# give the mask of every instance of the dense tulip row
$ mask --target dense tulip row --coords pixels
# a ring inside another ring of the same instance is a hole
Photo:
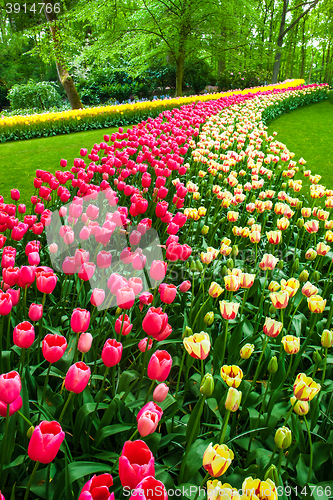
[[[333,205],[333,192],[320,184],[320,177],[304,169],[305,159],[296,160],[286,146],[267,134],[263,120],[290,109],[326,98],[327,85],[283,88],[222,97],[212,101],[191,103],[143,122],[124,133],[122,129],[88,151],[83,148],[68,171],[65,158],[55,174],[37,169],[30,208],[19,203],[20,193],[13,188],[11,205],[0,202],[0,239],[2,278],[0,297],[0,410],[1,420],[0,498],[106,500],[124,496],[153,500],[175,495],[196,500],[205,486],[209,500],[239,499],[274,500],[284,495],[282,486],[287,481],[296,487],[296,495],[314,482],[327,490],[326,478],[332,473],[331,441],[332,401],[330,348],[333,344],[331,295],[333,223],[329,216]],[[303,175],[310,181],[310,192],[302,197]]]
[[[154,118],[164,111],[192,103],[215,100],[233,95],[244,95],[261,91],[270,91],[276,88],[285,89],[291,86],[290,81],[280,84],[228,92],[161,100],[157,100],[118,105],[97,107],[59,112],[52,112],[23,116],[0,117],[0,142],[11,140],[19,140],[61,134],[67,134],[71,132],[132,124],[148,118]],[[305,84],[303,79],[293,81],[294,86]]]

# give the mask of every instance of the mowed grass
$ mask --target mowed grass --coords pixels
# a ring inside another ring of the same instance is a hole
[[[103,136],[118,131],[118,128],[108,128],[84,132],[80,132],[64,135],[20,141],[14,141],[0,144],[0,194],[3,195],[6,203],[11,202],[10,193],[11,188],[16,188],[20,190],[21,196],[20,202],[25,203],[30,203],[30,198],[34,193],[33,180],[37,169],[47,170],[54,174],[56,170],[62,170],[60,166],[60,160],[63,158],[68,160],[68,168],[72,168],[74,158],[80,157],[79,151],[82,147],[87,148],[89,153],[93,145],[104,141]],[[124,131],[131,127],[125,126]]]
[[[275,131],[278,133],[276,139],[285,144],[288,150],[295,153],[294,159],[298,161],[302,157],[306,160],[305,169],[310,169],[312,174],[318,174],[322,176],[320,183],[329,189],[333,189],[333,96],[332,94],[328,100],[298,109],[282,116],[271,122],[268,127],[269,135]],[[300,193],[306,195],[310,191],[305,187],[309,185],[308,179],[304,178],[303,174],[298,174],[297,178],[303,179],[303,183],[304,187]],[[318,201],[317,205],[322,204]]]

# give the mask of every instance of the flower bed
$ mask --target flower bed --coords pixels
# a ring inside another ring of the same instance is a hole
[[[29,116],[13,116],[0,118],[0,142],[4,142],[10,140],[17,140],[28,139],[36,137],[45,137],[74,132],[137,123],[148,118],[155,118],[161,113],[166,110],[171,110],[176,106],[181,106],[194,102],[204,102],[210,100],[215,100],[232,95],[241,95],[246,93],[276,89],[284,89],[290,87],[290,82],[286,83],[224,93],[212,94],[164,100],[158,100],[113,106],[104,106],[75,110],[48,113],[36,114]],[[303,84],[305,80],[294,80],[293,85],[295,86]]]
[[[332,365],[328,350],[333,346],[331,291],[333,224],[329,214],[333,206],[333,191],[319,184],[321,178],[304,169],[304,159],[295,160],[286,146],[267,134],[263,121],[301,105],[324,99],[328,88],[322,85],[226,96],[216,100],[186,105],[107,137],[90,152],[83,148],[69,171],[65,158],[55,175],[37,169],[29,216],[16,189],[11,192],[13,204],[0,204],[0,236],[2,276],[0,299],[0,400],[1,430],[0,488],[5,498],[81,499],[145,498],[151,500],[175,496],[197,500],[207,486],[209,499],[271,499],[314,492],[319,497],[331,497],[332,457]],[[301,194],[302,181],[294,179],[298,170],[310,179],[311,208]],[[317,198],[325,198],[326,210],[315,208]]]

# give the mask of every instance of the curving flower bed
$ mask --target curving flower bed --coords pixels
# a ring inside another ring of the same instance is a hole
[[[290,81],[280,84],[228,92],[170,99],[166,100],[157,100],[128,104],[109,106],[104,106],[75,110],[20,116],[0,117],[0,143],[12,140],[19,140],[37,137],[45,137],[74,132],[116,126],[122,126],[139,122],[148,118],[154,118],[164,111],[192,103],[210,101],[234,95],[243,95],[260,91],[270,91],[276,89],[285,89],[290,87]],[[304,80],[293,80],[293,86],[303,85]]]
[[[267,134],[264,121],[296,107],[326,98],[327,85],[288,88],[234,95],[166,111],[124,132],[122,128],[89,151],[83,148],[69,170],[65,158],[56,174],[37,169],[30,209],[19,203],[19,191],[12,189],[12,204],[0,203],[0,238],[2,277],[0,300],[0,430],[1,434],[0,499],[109,499],[127,497],[154,500],[175,496],[195,500],[207,493],[209,499],[271,499],[302,496],[330,497],[332,485],[332,356],[328,353],[333,344],[331,291],[333,220],[329,219],[333,204],[333,192],[320,184],[320,176],[311,174],[286,146]],[[311,207],[302,193],[301,174],[310,179]],[[315,206],[318,199],[325,198],[326,210]]]

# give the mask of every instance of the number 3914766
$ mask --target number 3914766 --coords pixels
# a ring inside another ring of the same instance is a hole
[[[53,13],[57,14],[60,13],[60,3],[47,3],[40,2],[36,3],[29,4],[25,3],[23,4],[15,3],[6,3],[6,13],[13,13],[17,14],[22,12],[23,13],[37,13],[41,14],[45,11],[49,14]]]

